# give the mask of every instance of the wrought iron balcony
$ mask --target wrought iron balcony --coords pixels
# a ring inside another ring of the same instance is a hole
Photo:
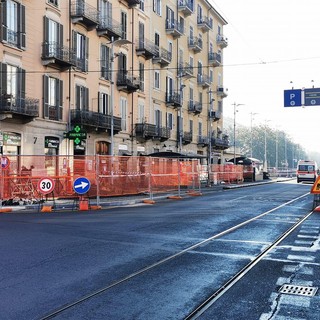
[[[153,124],[145,123],[139,123],[135,125],[135,130],[136,138],[141,140],[145,140],[152,139],[157,136],[157,126]]]
[[[132,7],[136,5],[140,4],[141,0],[125,0],[130,8],[131,7]]]
[[[99,23],[99,11],[91,5],[87,4],[85,0],[76,0],[71,3],[71,18],[73,23],[80,23],[84,25],[90,30],[94,29]]]
[[[178,11],[183,13],[185,17],[188,16],[190,16],[194,11],[194,2],[190,0],[178,0]]]
[[[166,104],[167,106],[171,106],[175,108],[179,108],[182,107],[182,100],[181,95],[179,91],[173,91],[171,92],[166,92]]]
[[[218,34],[216,39],[217,43],[217,45],[218,45],[222,48],[224,48],[228,46],[228,39],[223,36],[224,35]]]
[[[215,121],[219,121],[222,117],[222,112],[217,110],[215,111],[209,111],[208,117],[210,118],[208,119],[212,119],[215,123]]]
[[[198,114],[202,112],[202,103],[193,101],[189,101],[188,106],[188,111],[194,113],[194,114]]]
[[[166,33],[169,34],[170,34],[175,38],[181,37],[184,33],[184,25],[177,20],[176,19],[170,20],[167,19],[166,22],[166,27],[165,25]]]
[[[155,54],[151,61],[154,63],[158,63],[162,66],[161,67],[167,66],[171,62],[172,58],[172,53],[162,47],[160,49],[157,45],[155,48]]]
[[[158,126],[156,132],[157,130],[157,136],[155,138],[159,139],[160,141],[164,141],[169,139],[170,137],[170,132],[171,132],[170,128],[166,127]]]
[[[197,77],[197,81],[198,85],[202,86],[203,88],[207,88],[211,85],[211,81],[210,77],[204,74],[198,74]]]
[[[119,91],[123,91],[129,93],[135,92],[136,91],[140,89],[140,80],[139,76],[134,75],[130,74],[129,75],[127,71],[120,71],[117,75],[117,87]]]
[[[198,136],[198,139],[197,144],[200,146],[205,146],[209,145],[209,138],[206,136]]]
[[[188,45],[189,49],[193,50],[194,53],[197,53],[201,51],[203,47],[203,42],[201,38],[197,37],[188,37]]]
[[[182,138],[182,142],[184,145],[189,144],[192,142],[192,132],[183,132]]]
[[[50,66],[63,70],[64,70],[76,65],[76,63],[75,54],[73,50],[56,42],[46,42],[42,43],[42,61],[43,65]]]
[[[120,22],[114,20],[109,17],[104,17],[106,16],[101,17],[100,15],[99,19],[99,23],[97,27],[97,32],[99,36],[105,36],[109,38],[111,41],[112,37],[115,41],[116,40],[120,38],[122,34],[121,30],[121,26]]]
[[[214,67],[220,66],[222,61],[221,57],[221,53],[209,52],[208,57],[208,63]]]
[[[9,94],[4,94],[0,96],[0,119],[4,120],[5,119],[12,122],[26,123],[31,121],[35,118],[39,116],[39,99],[29,98],[23,98],[19,96],[13,96]]]
[[[198,16],[197,19],[197,23],[198,27],[202,29],[203,32],[206,32],[210,30],[211,28],[212,30],[212,19],[211,21],[208,17],[204,16]]]
[[[184,63],[186,64],[179,64],[178,71],[179,77],[190,78],[194,77],[193,76],[193,66],[192,66],[188,63]]]
[[[112,119],[111,115],[107,115],[97,112],[85,110],[72,109],[70,113],[71,124],[75,125],[76,124],[80,125],[84,127],[89,131],[101,131],[105,132],[107,130],[111,131],[111,123]],[[118,133],[121,129],[121,118],[119,117],[113,116],[113,132]]]
[[[137,39],[136,43],[137,43],[136,49],[136,53],[138,56],[142,56],[147,60],[154,57],[156,55],[156,51],[157,49],[155,43],[147,39]]]
[[[212,147],[213,149],[222,150],[228,149],[230,146],[229,139],[227,135],[225,135],[221,138],[216,137],[212,137],[211,142]]]
[[[219,86],[217,88],[217,95],[222,98],[223,98],[227,97],[228,93],[227,94],[227,89],[223,88],[225,87]]]

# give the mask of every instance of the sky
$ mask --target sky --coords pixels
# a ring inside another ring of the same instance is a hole
[[[237,107],[236,122],[240,124],[250,126],[252,117],[253,127],[264,123],[273,128],[286,132],[293,142],[300,144],[307,151],[320,151],[320,106],[304,107],[284,107],[284,90],[316,87],[320,89],[320,0],[209,0],[213,6],[229,22],[224,28],[223,34],[228,40],[228,45],[223,52],[223,62],[224,86],[228,91],[228,97],[223,99],[224,117],[234,117],[234,104],[244,104]]]

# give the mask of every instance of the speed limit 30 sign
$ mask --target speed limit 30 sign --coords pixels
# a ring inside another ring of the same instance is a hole
[[[44,178],[41,178],[38,183],[38,189],[42,194],[46,194],[51,193],[54,189],[55,185],[55,181],[52,179],[48,177]]]

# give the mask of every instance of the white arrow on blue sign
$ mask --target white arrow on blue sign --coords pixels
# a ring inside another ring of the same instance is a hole
[[[74,181],[73,186],[74,191],[79,194],[84,194],[88,192],[91,186],[91,184],[89,180],[85,177],[79,177]]]
[[[300,89],[294,89],[290,90],[284,90],[284,107],[294,107],[301,106],[302,104],[302,90]]]

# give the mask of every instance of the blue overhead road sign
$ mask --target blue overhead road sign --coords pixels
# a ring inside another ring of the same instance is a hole
[[[73,186],[74,191],[79,194],[84,194],[88,192],[90,188],[91,185],[89,180],[87,178],[83,177],[79,177],[74,181]]]
[[[320,88],[309,88],[311,89],[306,89],[304,90],[305,102],[305,106],[307,106],[320,105]]]
[[[293,89],[291,90],[284,90],[284,106],[287,107],[294,107],[301,106],[302,104],[302,98],[301,89]]]

